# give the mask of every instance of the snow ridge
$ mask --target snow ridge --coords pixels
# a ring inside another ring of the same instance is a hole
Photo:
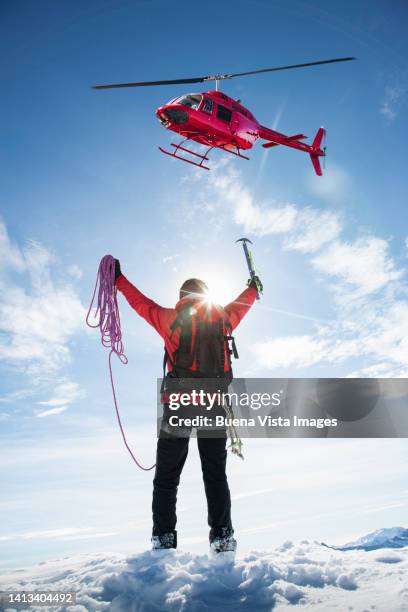
[[[117,554],[95,554],[44,562],[31,568],[10,571],[0,576],[0,590],[63,590],[77,592],[77,604],[63,609],[69,612],[108,611],[117,612],[150,612],[168,610],[174,612],[234,611],[287,612],[297,606],[302,610],[325,612],[331,610],[368,610],[373,605],[377,612],[402,612],[408,610],[408,587],[406,580],[408,569],[408,548],[378,552],[359,549],[337,550],[320,544],[304,541],[299,543],[287,542],[272,551],[253,552],[236,559],[228,553],[211,558],[177,550],[144,552],[126,558]],[[385,534],[381,529],[375,537],[371,533],[360,541],[369,542],[405,537],[404,530]],[[47,608],[34,608],[30,611],[46,612]],[[55,607],[49,611],[63,610]]]
[[[401,527],[394,527],[380,529],[352,542],[336,547],[331,547],[337,550],[376,550],[382,548],[400,548],[408,546],[408,529]]]

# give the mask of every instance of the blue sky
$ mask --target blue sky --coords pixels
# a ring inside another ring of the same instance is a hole
[[[408,376],[406,152],[408,75],[406,30],[407,8],[403,2],[207,2],[200,11],[198,4],[181,0],[176,5],[165,2],[47,2],[3,3],[0,12],[1,117],[0,340],[2,467],[3,494],[0,503],[4,564],[28,562],[69,551],[144,549],[149,538],[151,476],[136,472],[122,448],[111,401],[106,358],[96,333],[85,329],[84,318],[100,257],[108,252],[118,257],[128,278],[162,305],[173,305],[179,285],[187,276],[202,276],[222,303],[234,298],[248,278],[242,255],[234,240],[246,234],[253,240],[256,263],[266,292],[236,333],[241,357],[234,371],[240,376]],[[366,530],[404,522],[406,503],[406,441],[289,441],[250,441],[245,465],[230,458],[232,488],[242,547],[270,546],[290,536],[342,540]],[[227,93],[242,100],[260,122],[290,134],[304,131],[311,139],[320,125],[326,126],[328,154],[325,177],[315,178],[307,155],[291,150],[253,148],[249,163],[214,153],[209,174],[161,156],[156,146],[169,144],[171,137],[156,120],[153,110],[166,100],[189,90],[182,86],[98,92],[88,86],[97,83],[187,77],[219,72],[232,72],[347,55],[358,56],[358,62],[232,80],[222,84]],[[161,373],[162,341],[121,301],[123,330],[129,366],[115,368],[121,407],[131,440],[146,464],[154,459],[155,377]],[[194,448],[183,482],[180,521],[187,546],[206,550],[205,514]]]

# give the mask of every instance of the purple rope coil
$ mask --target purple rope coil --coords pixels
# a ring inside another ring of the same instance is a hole
[[[149,471],[156,466],[146,467],[142,466],[133,453],[127,441],[120,415],[116,395],[111,362],[112,354],[115,354],[123,364],[127,364],[128,360],[125,354],[120,322],[120,315],[117,300],[117,288],[115,282],[115,259],[110,255],[105,255],[101,260],[99,266],[94,291],[86,318],[87,325],[92,328],[99,328],[101,335],[101,342],[103,346],[110,349],[109,358],[109,369],[112,391],[117,419],[124,443],[135,464],[144,471]],[[97,295],[97,304],[93,317],[96,321],[95,325],[89,322],[90,315]]]

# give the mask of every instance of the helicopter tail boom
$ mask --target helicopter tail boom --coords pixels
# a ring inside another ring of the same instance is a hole
[[[292,136],[288,136],[261,125],[259,132],[259,137],[268,141],[262,145],[265,148],[270,148],[275,146],[282,145],[309,153],[315,171],[318,176],[322,176],[322,171],[319,159],[320,156],[325,156],[325,150],[321,148],[322,142],[325,135],[325,129],[321,127],[317,132],[311,146],[301,141],[307,137],[303,134],[299,134]]]

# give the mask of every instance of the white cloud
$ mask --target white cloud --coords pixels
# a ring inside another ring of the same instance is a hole
[[[57,283],[51,279],[51,267],[55,262],[54,257],[46,248],[37,242],[31,241],[21,249],[12,243],[8,235],[4,224],[0,222],[0,252],[5,256],[0,261],[0,360],[4,360],[36,376],[44,376],[56,371],[70,360],[69,342],[72,337],[83,325],[86,312],[72,286],[64,280]],[[7,275],[8,269],[14,272],[13,277]]]
[[[60,538],[64,541],[69,541],[89,539],[97,539],[116,536],[120,533],[116,531],[111,531],[107,532],[100,532],[78,535]]]
[[[331,276],[335,277],[345,284],[354,288],[356,296],[366,295],[379,290],[392,281],[401,278],[402,272],[395,269],[395,264],[389,252],[389,245],[386,240],[373,236],[358,239],[353,243],[349,243],[338,241],[331,245],[325,250],[314,258],[312,263],[317,270]]]
[[[14,270],[20,271],[24,270],[25,266],[23,256],[20,250],[16,245],[12,244],[9,238],[6,227],[0,219],[0,266],[3,268],[10,268]]]
[[[68,406],[83,396],[83,392],[77,383],[66,380],[61,382],[55,386],[51,398],[47,400],[40,400],[36,402],[38,405],[50,407],[46,410],[37,410],[35,413],[36,417],[41,418],[60,414],[68,409]]]
[[[389,301],[383,303],[381,312],[375,311],[375,305],[370,304],[366,306],[366,310],[373,309],[374,311],[370,319],[367,313],[366,320],[364,339],[364,346],[365,350],[377,355],[382,360],[386,359],[401,367],[408,368],[408,338],[407,334],[408,326],[408,303],[404,300],[395,300],[390,303]]]
[[[263,367],[269,369],[291,366],[300,367],[307,367],[319,362],[326,357],[327,349],[327,342],[314,339],[312,336],[302,335],[304,336],[290,336],[280,337],[262,342],[254,343],[253,350],[259,363]]]
[[[406,97],[408,90],[408,71],[405,69],[399,69],[394,67],[392,71],[385,73],[380,76],[384,84],[384,91],[379,110],[380,114],[384,116],[390,122],[395,121],[402,108],[406,101]]]
[[[177,254],[172,254],[174,255],[170,255],[164,256],[162,258],[162,263],[166,264],[167,263],[172,262],[181,255]]]
[[[401,82],[400,84],[392,86],[386,86],[383,99],[380,108],[380,114],[386,117],[389,121],[393,121],[396,119],[400,109],[403,103],[405,95],[407,91],[407,87]]]
[[[67,405],[73,403],[77,399],[82,396],[82,392],[81,392],[77,383],[70,381],[66,381],[57,385],[54,389],[53,395],[50,399],[46,400],[37,401],[37,404],[45,406],[56,406]]]
[[[332,161],[329,161],[323,172],[323,176],[317,176],[313,173],[309,172],[307,175],[307,179],[306,183],[312,194],[316,195],[324,199],[334,201],[339,201],[343,200],[350,190],[352,185],[352,181],[350,176],[345,169]]]
[[[385,362],[380,362],[360,369],[349,373],[347,377],[356,377],[379,378],[408,378],[408,367],[399,369],[393,365],[389,363]]]
[[[0,329],[3,335],[0,345],[0,359],[25,366],[33,366],[40,365],[45,370],[52,371],[58,369],[70,360],[70,354],[68,343],[73,334],[77,332],[84,320],[84,310],[75,292],[68,286],[58,288],[45,286],[41,292],[32,287],[28,289],[16,286],[9,286],[0,299]]]
[[[305,253],[318,251],[323,245],[336,239],[342,230],[342,222],[339,214],[309,206],[300,207],[290,202],[281,202],[273,200],[258,200],[244,183],[241,175],[230,159],[222,159],[203,180],[202,173],[190,174],[187,183],[193,184],[200,180],[200,190],[194,189],[194,197],[189,197],[182,211],[184,220],[194,218],[195,225],[200,214],[206,213],[206,224],[210,223],[214,235],[218,232],[224,221],[229,221],[232,215],[234,222],[243,228],[244,233],[257,236],[280,235],[285,236],[285,248],[289,250],[297,250]]]
[[[236,223],[244,227],[245,232],[255,234],[261,236],[271,234],[285,233],[291,230],[294,225],[296,214],[296,208],[290,204],[262,206],[255,205],[249,193],[241,191],[235,201],[234,219]]]
[[[0,541],[21,540],[49,540],[70,541],[90,539],[98,539],[118,535],[119,531],[107,531],[95,532],[93,528],[88,527],[84,528],[70,527],[63,527],[54,529],[38,530],[16,533],[9,535],[0,536]]]
[[[97,539],[116,535],[120,532],[114,531],[96,532],[90,527],[83,528],[71,527],[63,527],[61,528],[23,532],[2,536],[0,536],[0,541],[7,541],[19,539],[26,540],[45,540],[50,539],[55,540],[70,541],[86,539]]]
[[[363,365],[358,369],[351,370],[348,376],[406,377],[408,370],[408,338],[406,332],[408,328],[408,305],[405,301],[394,298],[389,299],[369,297],[347,305],[347,317],[353,319],[352,323],[344,319],[346,305],[340,304],[338,318],[326,325],[318,325],[316,335],[283,336],[262,342],[255,343],[252,348],[259,364],[263,367],[272,370],[279,367],[307,368],[318,363],[331,364],[343,363],[352,358],[359,358],[363,364],[368,361],[369,365]]]
[[[351,326],[343,320],[341,311],[338,319],[323,327],[319,326],[316,335],[278,337],[272,340],[255,344],[252,349],[260,365],[271,370],[278,367],[309,367],[318,363],[331,364],[341,363],[353,358],[360,358],[362,365],[358,368],[350,371],[349,376],[398,377],[406,377],[408,373],[408,339],[406,333],[408,326],[408,304],[401,300],[395,300],[391,305],[388,301],[368,299],[365,303],[360,301],[348,309],[347,316],[354,318],[355,324]]]
[[[43,530],[24,532],[15,536],[24,539],[58,539],[64,537],[82,534],[86,532],[91,532],[93,529],[89,528],[63,527],[65,528],[62,528]]]
[[[210,191],[214,190],[223,203],[233,212],[235,222],[244,227],[245,232],[262,235],[284,233],[290,230],[294,223],[296,215],[296,207],[291,204],[261,203],[255,202],[250,190],[245,187],[239,174],[228,159],[214,168],[209,180]],[[213,197],[209,194],[209,200],[213,201]]]
[[[37,241],[30,240],[22,250],[25,264],[25,269],[29,275],[32,287],[35,291],[48,290],[52,289],[52,284],[50,276],[51,271],[50,266],[55,263],[55,258],[42,244]]]
[[[48,410],[37,412],[36,415],[39,419],[45,417],[59,414],[67,410],[68,406],[59,406],[61,407],[56,407]]]
[[[381,363],[389,375],[401,376],[408,368],[406,333],[406,297],[408,288],[404,282],[404,270],[399,268],[392,256],[390,241],[372,233],[363,235],[357,229],[357,238],[345,240],[342,235],[347,229],[347,219],[339,212],[308,206],[301,207],[292,203],[258,202],[250,189],[246,187],[239,172],[229,160],[223,160],[206,179],[200,191],[205,201],[211,202],[211,209],[206,209],[206,214],[213,212],[219,224],[221,219],[233,219],[245,232],[256,236],[281,235],[283,249],[296,251],[308,255],[305,263],[310,265],[318,280],[324,280],[332,292],[333,320],[322,325],[322,321],[315,320],[316,330],[312,333],[276,338],[258,343],[253,348],[259,364],[272,371],[275,367],[310,367],[318,363],[335,364],[357,357],[361,363],[359,370],[353,363],[350,375]],[[329,195],[330,190],[337,193],[351,182],[345,171],[336,167],[336,172],[329,173],[330,188],[324,187]],[[201,174],[193,179],[200,180]]]
[[[21,389],[6,394],[1,397],[0,398],[0,403],[13,403],[17,401],[23,400],[32,395],[32,390],[31,388],[27,388],[25,389]]]
[[[328,211],[322,211],[308,207],[298,211],[296,216],[296,220],[284,243],[284,248],[291,250],[297,250],[304,253],[308,253],[318,251],[321,247],[327,243],[332,242],[338,237],[342,229],[342,225],[338,214]]]
[[[78,265],[74,264],[68,267],[67,271],[70,276],[78,280],[82,278],[83,274],[83,272],[81,268]]]
[[[301,208],[292,203],[272,201],[257,202],[250,189],[245,186],[240,175],[228,160],[215,167],[204,190],[207,201],[221,203],[228,212],[232,212],[235,223],[242,226],[245,232],[260,236],[283,234],[287,236],[286,248],[299,250],[305,252],[314,251],[327,242],[335,239],[341,230],[341,223],[337,214],[310,207]]]

